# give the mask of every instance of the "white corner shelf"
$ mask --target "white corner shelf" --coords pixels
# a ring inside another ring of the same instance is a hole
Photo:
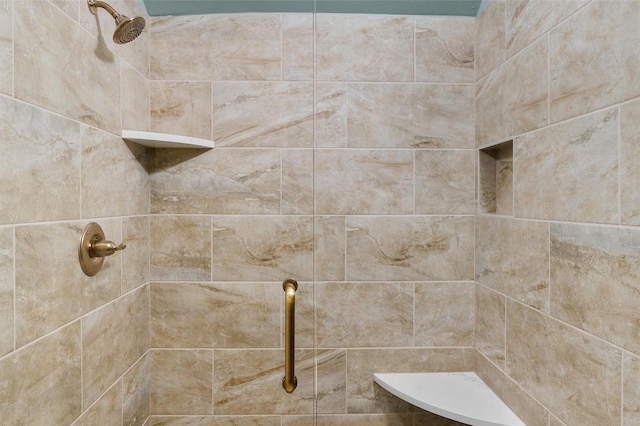
[[[449,419],[475,426],[526,426],[488,386],[474,372],[455,372],[451,373],[406,373],[374,374],[374,381],[386,390],[404,400],[418,407]]]
[[[171,134],[157,133],[140,131],[126,130],[122,130],[122,139],[126,140],[145,146],[155,148],[205,148],[209,149],[214,148],[215,145],[213,141],[191,137]]]

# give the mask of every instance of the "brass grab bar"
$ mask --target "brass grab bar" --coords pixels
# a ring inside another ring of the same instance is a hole
[[[295,355],[295,293],[298,289],[298,285],[296,281],[292,279],[286,279],[283,283],[283,289],[285,293],[285,375],[282,381],[282,386],[287,393],[291,393],[297,388],[297,379],[295,375],[294,359]]]

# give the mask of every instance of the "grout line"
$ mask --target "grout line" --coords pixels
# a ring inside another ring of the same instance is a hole
[[[551,115],[551,69],[550,71],[551,65],[551,42],[549,33],[546,34],[547,40],[547,62],[546,66],[547,76],[547,122],[550,126],[553,121]]]
[[[620,423],[621,426],[624,426],[624,362],[625,352],[624,349],[621,353],[621,371],[620,375],[621,377],[620,392],[621,398],[620,405],[620,412],[621,416]]]
[[[16,270],[17,272],[16,263],[17,242],[16,233],[16,228],[14,227],[12,228],[13,262],[13,272],[12,276],[13,280],[13,347],[12,354],[17,348],[17,302],[16,304],[17,296],[17,287]]]
[[[617,132],[617,158],[618,180],[617,184],[618,188],[617,194],[618,210],[618,224],[622,226],[622,166],[623,162],[622,151],[622,109],[620,105],[618,105],[618,109]]]

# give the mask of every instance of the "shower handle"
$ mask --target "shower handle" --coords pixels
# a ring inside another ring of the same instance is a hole
[[[295,375],[295,336],[295,294],[298,288],[298,283],[292,279],[286,279],[283,283],[283,289],[285,293],[285,375],[282,381],[282,386],[287,393],[291,393],[297,388],[297,379]]]

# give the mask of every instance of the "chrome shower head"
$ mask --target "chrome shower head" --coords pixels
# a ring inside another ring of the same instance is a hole
[[[101,1],[87,0],[89,8],[92,14],[96,15],[97,11],[97,7],[103,8],[109,12],[115,20],[116,24],[116,28],[113,35],[113,41],[117,44],[123,44],[131,42],[141,34],[145,27],[146,23],[143,17],[138,17],[130,18],[117,12],[109,5]]]

